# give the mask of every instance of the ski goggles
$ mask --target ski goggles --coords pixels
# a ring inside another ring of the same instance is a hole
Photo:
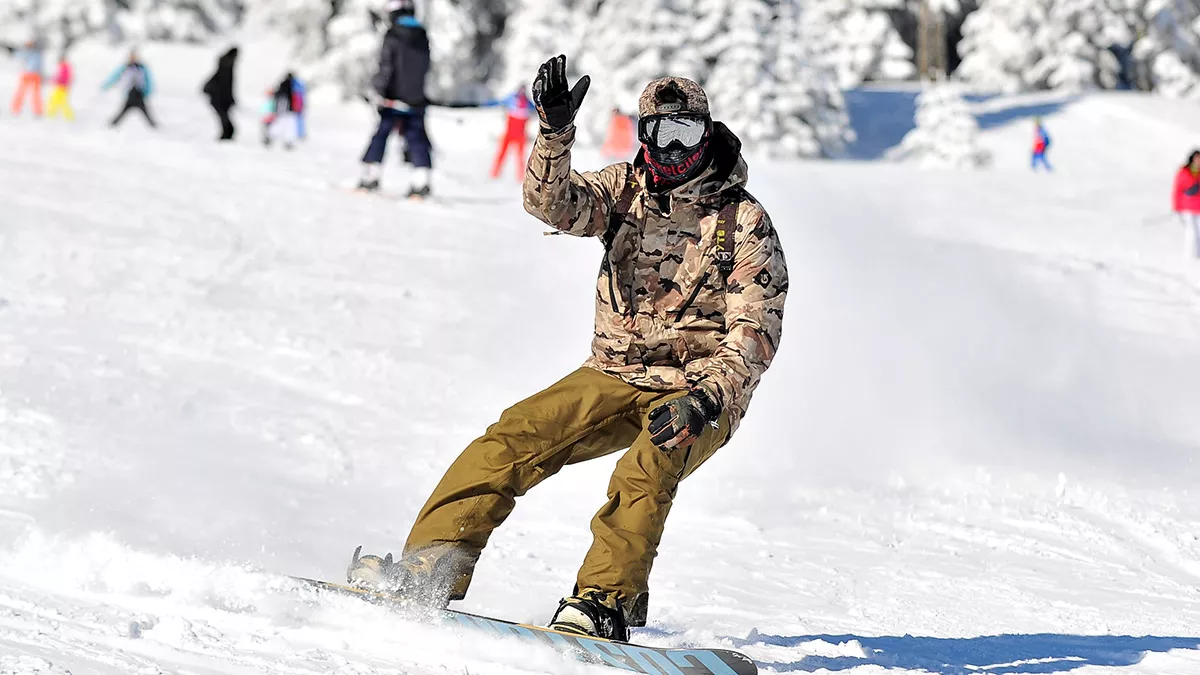
[[[665,148],[677,141],[686,148],[694,147],[700,144],[709,133],[711,123],[707,117],[688,113],[671,113],[644,117],[639,120],[639,140],[644,144],[661,148]]]

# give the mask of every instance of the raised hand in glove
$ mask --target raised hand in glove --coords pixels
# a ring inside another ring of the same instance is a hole
[[[566,56],[560,55],[545,62],[540,68],[532,87],[533,98],[543,129],[550,132],[559,132],[572,123],[585,95],[590,85],[590,77],[585,75],[578,80],[573,88],[568,89],[566,73]]]
[[[667,450],[690,447],[699,437],[707,424],[715,425],[721,411],[719,404],[713,399],[705,389],[697,387],[684,396],[667,402],[651,411],[649,427],[652,442],[661,449]]]

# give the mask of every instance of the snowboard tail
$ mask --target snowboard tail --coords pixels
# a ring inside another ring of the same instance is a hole
[[[651,647],[570,634],[545,627],[516,623],[447,609],[440,611],[439,620],[444,623],[507,638],[514,638],[531,644],[549,646],[585,662],[648,675],[757,675],[757,667],[750,658],[736,651],[720,649],[691,649]],[[331,582],[300,577],[292,578],[321,591],[351,596],[380,605],[403,608],[402,602],[393,595]]]

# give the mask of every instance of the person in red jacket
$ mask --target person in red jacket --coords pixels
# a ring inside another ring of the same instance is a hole
[[[1178,214],[1181,221],[1187,229],[1192,242],[1192,253],[1196,258],[1200,258],[1200,150],[1192,152],[1187,162],[1179,171],[1176,176],[1173,192],[1173,210]]]
[[[1031,159],[1031,167],[1035,172],[1040,164],[1048,173],[1053,171],[1047,157],[1047,152],[1051,143],[1050,137],[1044,126],[1040,117],[1035,119],[1035,136]]]
[[[516,155],[516,176],[519,181],[523,180],[527,158],[527,124],[533,113],[533,105],[526,93],[526,86],[522,83],[513,93],[506,97],[485,103],[483,107],[503,106],[507,112],[506,129],[499,146],[491,172],[491,177],[495,179],[500,177],[504,160],[509,151],[515,147]]]

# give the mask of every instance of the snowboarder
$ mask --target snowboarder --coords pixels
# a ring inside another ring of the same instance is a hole
[[[59,58],[56,72],[53,82],[54,87],[47,105],[47,115],[55,118],[61,111],[67,121],[74,121],[74,112],[70,103],[70,89],[73,78],[73,71],[65,53],[61,53]]]
[[[265,143],[269,145],[271,140],[280,140],[285,148],[290,150],[301,136],[302,127],[299,120],[303,110],[303,88],[292,72],[288,72],[274,91],[271,107],[272,117]]]
[[[483,104],[485,107],[502,106],[507,110],[506,129],[492,167],[491,176],[495,180],[501,176],[503,162],[509,151],[515,144],[516,148],[517,179],[522,180],[527,156],[527,140],[526,125],[533,113],[533,106],[526,93],[526,87],[523,82],[519,88],[507,97]]]
[[[127,113],[133,109],[139,110],[152,128],[158,128],[147,107],[146,103],[153,90],[152,81],[149,69],[140,62],[136,50],[131,50],[128,61],[117,68],[103,84],[102,89],[107,90],[118,84],[123,84],[127,90],[126,100],[122,109],[110,123],[111,127],[116,127]]]
[[[1051,140],[1044,126],[1040,117],[1035,119],[1035,137],[1031,161],[1031,168],[1036,171],[1040,163],[1048,173],[1053,171],[1053,170],[1046,156],[1047,151],[1051,144]]]
[[[387,4],[389,26],[380,51],[378,71],[372,82],[380,121],[362,159],[363,173],[358,188],[365,191],[377,191],[388,138],[393,131],[402,135],[406,143],[404,157],[415,169],[410,185],[409,197],[425,198],[431,193],[430,176],[432,168],[431,146],[425,127],[425,107],[428,103],[425,93],[425,81],[430,65],[430,47],[426,30],[415,17],[414,0],[390,0]]]
[[[575,591],[561,602],[549,625],[557,630],[627,641],[628,627],[646,625],[649,574],[678,485],[726,443],[739,424],[761,377],[773,360],[780,341],[788,275],[781,245],[765,210],[746,190],[747,170],[736,135],[711,118],[706,94],[696,82],[674,76],[651,81],[640,97],[638,135],[643,148],[634,160],[583,174],[570,169],[576,133],[574,119],[591,81],[585,76],[568,90],[565,57],[559,56],[542,65],[532,89],[540,124],[523,187],[525,210],[562,233],[601,238],[605,252],[597,285],[595,329],[591,355],[582,368],[509,409],[456,459],[421,510],[399,558],[354,554],[347,576],[352,584],[403,593],[414,600],[439,606],[464,597],[482,549],[514,508],[515,500],[564,466],[628,449],[617,463],[604,505],[591,522],[594,542],[579,571]]]
[[[12,100],[11,109],[14,116],[18,115],[22,112],[27,94],[31,99],[31,107],[35,116],[41,117],[43,113],[42,84],[43,58],[43,50],[38,40],[28,40],[22,48],[15,50],[14,56],[20,64],[21,70],[17,89]]]
[[[1173,209],[1186,229],[1185,235],[1191,239],[1191,248],[1193,256],[1200,260],[1200,149],[1191,153],[1186,164],[1179,170],[1176,176],[1173,192]]]
[[[203,93],[208,96],[210,104],[216,113],[221,127],[221,133],[218,140],[223,141],[233,140],[236,129],[230,117],[230,111],[235,104],[234,92],[235,86],[234,70],[238,54],[238,47],[232,47],[219,58],[216,71],[203,86]]]

